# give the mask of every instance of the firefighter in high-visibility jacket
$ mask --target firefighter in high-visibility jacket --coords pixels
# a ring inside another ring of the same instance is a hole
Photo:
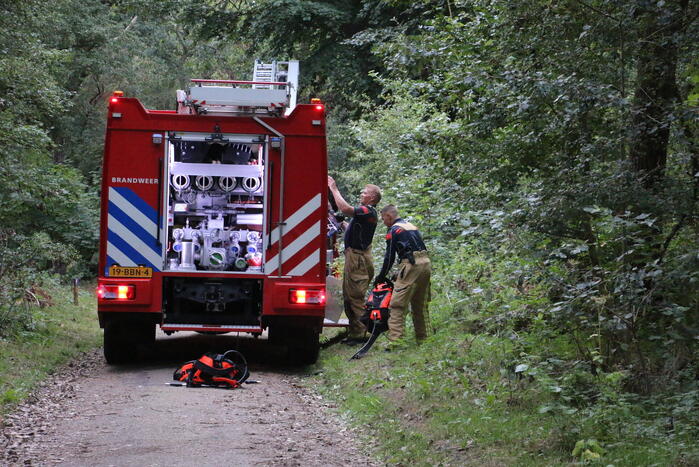
[[[388,322],[388,337],[391,342],[399,341],[404,337],[405,319],[409,304],[411,309],[416,339],[419,343],[427,337],[429,318],[427,304],[429,300],[431,265],[423,239],[418,229],[412,224],[400,218],[397,209],[394,205],[387,205],[381,211],[382,222],[389,228],[386,237],[386,250],[382,268],[374,282],[380,283],[386,280],[397,255],[399,266],[390,305],[390,316]]]
[[[379,187],[368,183],[360,193],[358,206],[352,206],[344,200],[333,178],[328,175],[328,186],[332,193],[339,210],[351,219],[345,231],[344,241],[345,245],[345,263],[343,275],[343,295],[345,310],[349,323],[348,336],[343,342],[349,345],[357,345],[364,342],[364,337],[366,329],[359,319],[363,314],[367,290],[374,274],[373,259],[371,253],[371,246],[378,219],[376,204],[381,200],[381,193]]]

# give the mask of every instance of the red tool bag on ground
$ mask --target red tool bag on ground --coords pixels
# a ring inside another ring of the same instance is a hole
[[[249,376],[247,363],[242,354],[234,350],[230,350],[222,354],[207,353],[197,360],[187,362],[174,372],[173,379],[176,381],[185,382],[188,387],[213,387],[226,388],[230,389],[239,387]]]

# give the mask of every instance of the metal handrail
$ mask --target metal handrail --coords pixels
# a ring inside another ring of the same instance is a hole
[[[198,83],[207,83],[230,84],[234,84],[257,85],[272,85],[285,86],[289,84],[288,82],[272,82],[250,81],[227,80],[205,79],[191,79],[191,82]]]

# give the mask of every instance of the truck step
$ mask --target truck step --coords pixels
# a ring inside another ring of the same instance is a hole
[[[333,321],[328,319],[324,319],[323,327],[345,327],[349,326],[349,324],[348,319],[344,318],[342,318],[337,321]]]
[[[186,331],[209,332],[237,332],[258,333],[262,333],[263,329],[259,326],[253,325],[238,325],[200,324],[189,324],[168,323],[160,325],[163,331]]]

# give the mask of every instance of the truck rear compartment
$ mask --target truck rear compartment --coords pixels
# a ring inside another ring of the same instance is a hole
[[[259,327],[262,310],[262,280],[254,279],[195,277],[165,277],[163,284],[163,307],[164,312],[163,328],[167,330],[179,324],[190,325],[241,325]],[[180,326],[185,329],[190,326]]]

